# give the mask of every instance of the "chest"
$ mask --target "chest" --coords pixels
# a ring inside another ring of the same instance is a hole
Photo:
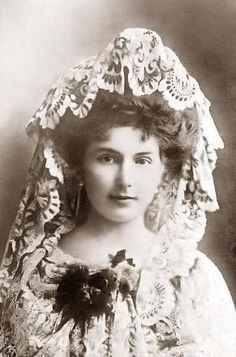
[[[160,321],[153,326],[147,326],[143,325],[140,319],[133,299],[128,295],[118,293],[116,297],[113,314],[108,316],[104,313],[98,318],[92,317],[84,330],[71,319],[70,319],[60,326],[61,316],[55,313],[53,307],[54,303],[54,299],[44,299],[34,296],[21,298],[20,302],[15,305],[15,308],[8,317],[14,327],[12,334],[15,337],[11,343],[16,343],[17,355],[26,357],[37,356],[46,356],[51,357],[60,354],[60,356],[65,357],[73,352],[75,355],[86,356],[112,356],[117,357],[123,355],[128,357],[132,351],[132,356],[156,356],[158,352],[163,346],[163,340],[171,342],[176,341],[177,333],[173,318],[174,317]]]
[[[135,263],[137,267],[142,268],[145,262],[150,250],[152,241],[151,239],[142,239],[138,236],[136,239],[130,240],[128,239],[124,241],[122,240],[112,239],[112,237],[105,239],[89,239],[83,238],[77,239],[76,235],[72,234],[65,237],[59,241],[58,248],[60,249],[69,256],[92,264],[99,265],[104,265],[117,251],[125,250],[127,258],[132,258]]]

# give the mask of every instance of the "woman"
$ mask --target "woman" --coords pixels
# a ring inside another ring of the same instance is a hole
[[[1,292],[1,350],[2,356],[120,356],[235,356],[236,317],[232,300],[223,278],[213,263],[197,250],[197,242],[201,239],[205,229],[205,212],[218,209],[212,175],[216,159],[215,149],[224,147],[209,112],[209,103],[202,93],[197,83],[186,71],[175,54],[162,44],[160,37],[154,32],[143,29],[127,29],[117,36],[98,56],[76,66],[53,86],[45,101],[33,117],[27,128],[29,134],[37,138],[38,144],[29,172],[27,183],[11,233],[1,270],[2,287]]]

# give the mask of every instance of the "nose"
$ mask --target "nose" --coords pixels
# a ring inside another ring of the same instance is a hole
[[[119,187],[120,188],[124,190],[129,187],[133,186],[133,179],[132,166],[130,162],[128,161],[124,161],[120,164],[119,169],[117,173],[116,182],[116,183]]]

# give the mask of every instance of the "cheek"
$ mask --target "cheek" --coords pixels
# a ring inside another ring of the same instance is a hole
[[[158,165],[158,166],[151,167],[151,168],[146,171],[143,171],[141,175],[138,178],[138,186],[141,191],[145,194],[148,195],[152,195],[156,192],[158,187],[161,182],[163,171],[163,166]]]
[[[112,173],[105,169],[100,167],[94,166],[96,167],[86,167],[84,170],[84,180],[87,192],[89,196],[99,196],[104,192],[106,192],[110,190],[113,184],[114,179]]]
[[[148,180],[145,184],[140,185],[139,191],[138,194],[141,200],[140,202],[144,202],[143,203],[146,207],[152,200],[154,196],[157,191],[157,187],[156,182]]]

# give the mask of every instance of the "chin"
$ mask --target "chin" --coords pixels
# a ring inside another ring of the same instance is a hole
[[[106,219],[113,222],[122,223],[127,223],[132,221],[141,215],[144,217],[144,214],[142,213],[133,212],[133,210],[121,210],[124,212],[112,212],[112,210],[109,211],[102,215],[106,218]]]

